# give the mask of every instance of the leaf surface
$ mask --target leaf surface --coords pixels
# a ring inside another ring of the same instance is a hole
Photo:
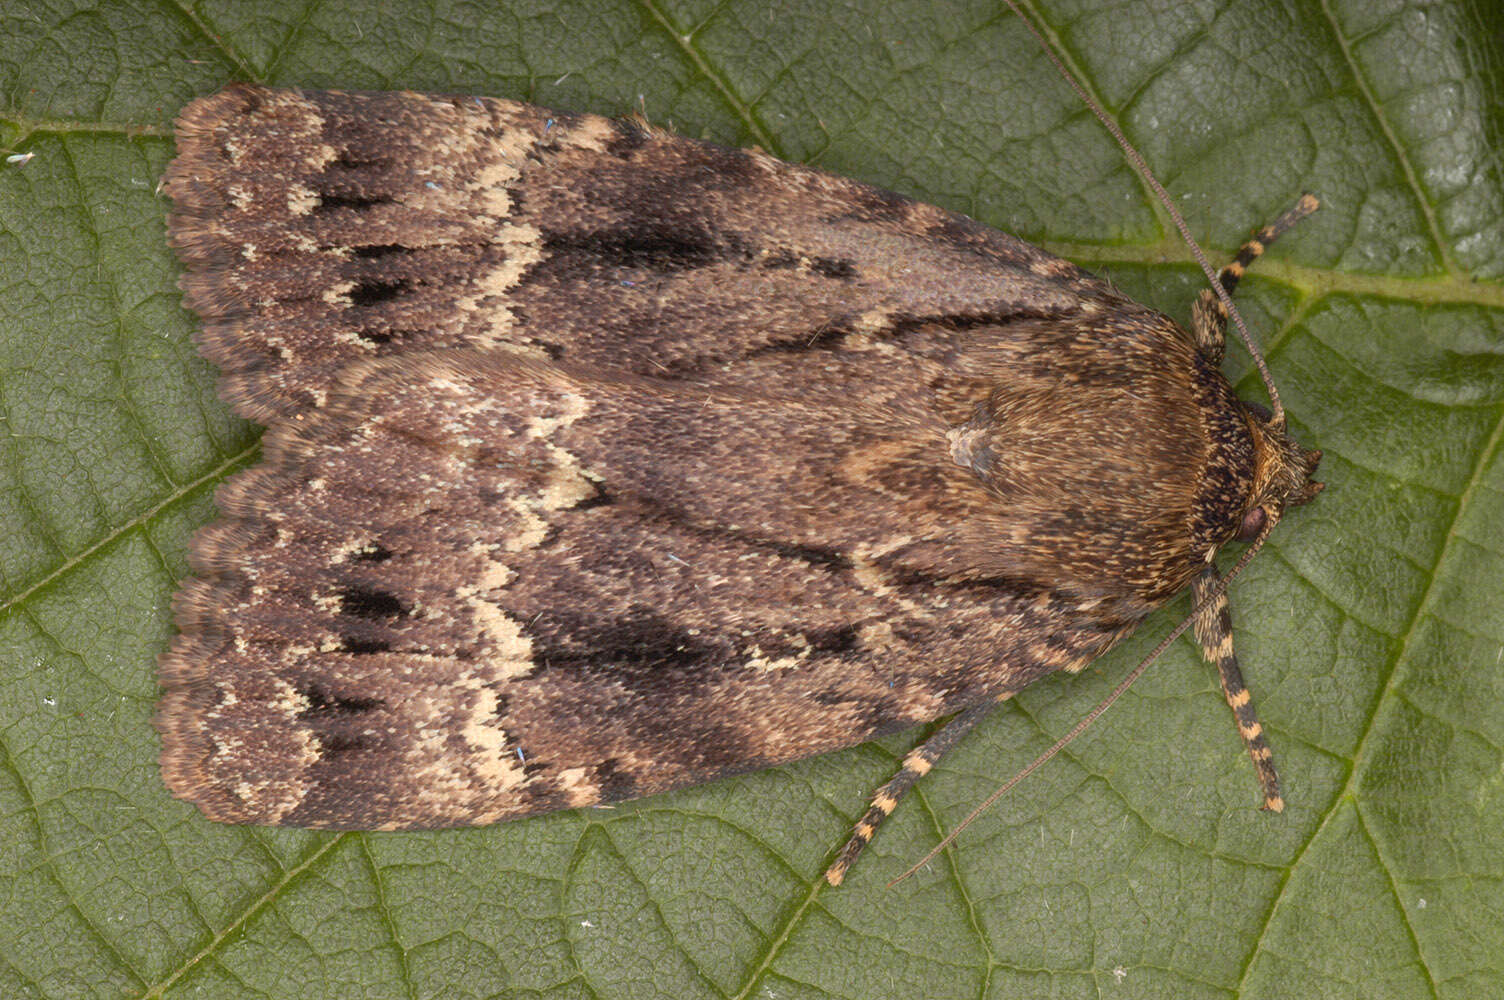
[[[1215,261],[1307,189],[1325,206],[1260,262],[1239,294],[1303,443],[1324,449],[1325,496],[1291,515],[1232,591],[1241,655],[1287,784],[1288,810],[1266,815],[1213,674],[1184,641],[1069,751],[1002,801],[927,869],[894,891],[882,888],[988,792],[1070,727],[1187,608],[1183,600],[1078,678],[1043,681],[991,718],[908,799],[839,891],[818,880],[824,864],[916,734],[669,796],[475,830],[416,835],[327,834],[214,826],[164,791],[157,768],[155,659],[171,633],[169,605],[192,531],[212,518],[214,485],[256,459],[259,429],[231,418],[193,347],[154,186],[172,152],[170,122],[180,105],[229,81],[483,93],[617,115],[639,109],[686,134],[763,148],[962,211],[1100,270],[1137,296],[1184,320],[1202,280],[1160,208],[1015,19],[992,3],[730,3],[198,2],[46,0],[0,11],[0,151],[35,156],[0,169],[0,841],[0,995],[19,997],[891,997],[1468,998],[1504,993],[1504,462],[1504,243],[1499,10],[1487,3],[1051,3],[1029,11],[1145,155]],[[1236,346],[1227,362],[1250,399],[1262,393]]]

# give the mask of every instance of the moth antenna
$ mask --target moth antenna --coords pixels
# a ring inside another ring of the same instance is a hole
[[[1262,546],[1272,530],[1275,519],[1269,519],[1261,532],[1230,570],[1191,610],[1167,636],[1159,642],[1107,696],[1052,746],[1002,785],[977,806],[922,858],[904,872],[887,883],[889,889],[907,879],[932,860],[947,847],[976,819],[999,799],[1072,742],[1114,704],[1171,644],[1192,626],[1199,615],[1225,593],[1229,584],[1246,566]]]
[[[1014,0],[1004,0],[1025,25],[1063,78],[1115,139],[1129,160],[1159,198],[1207,278],[1249,352],[1265,385],[1271,404],[1272,421],[1276,427],[1285,427],[1285,415],[1278,393],[1261,351],[1255,343],[1229,293],[1190,232],[1189,227],[1168,193],[1154,175],[1145,161],[1117,124],[1084,88],[1059,57],[1041,32],[1023,12]]]

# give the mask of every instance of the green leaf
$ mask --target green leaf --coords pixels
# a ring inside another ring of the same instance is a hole
[[[217,826],[166,794],[157,772],[155,659],[171,633],[169,605],[191,533],[213,517],[212,487],[256,457],[258,430],[228,415],[178,302],[156,182],[172,153],[170,119],[184,102],[239,77],[289,85],[473,91],[604,113],[644,112],[684,133],[764,148],[972,214],[1102,270],[1133,293],[1183,319],[1202,280],[1159,206],[1012,15],[993,3],[662,3],[292,2],[39,0],[0,10],[0,152],[36,154],[0,170],[0,914],[0,994],[9,997],[977,997],[1372,998],[1504,996],[1504,426],[1504,200],[1498,6],[1481,1],[1429,3],[1049,3],[1030,12],[1142,151],[1216,261],[1307,189],[1325,205],[1256,267],[1240,295],[1302,442],[1325,450],[1326,495],[1290,515],[1233,590],[1240,651],[1288,788],[1284,814],[1261,814],[1254,779],[1211,672],[1184,641],[1069,751],[1008,796],[911,882],[883,888],[983,796],[1071,726],[1187,608],[1183,600],[1080,677],[1047,679],[993,716],[905,802],[839,891],[818,876],[870,795],[918,734],[621,807],[429,835],[324,834]],[[1262,392],[1236,347],[1229,362],[1250,398]]]

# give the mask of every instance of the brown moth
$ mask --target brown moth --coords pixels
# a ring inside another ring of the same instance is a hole
[[[1042,675],[1081,669],[1191,583],[1208,600],[1197,633],[1216,660],[1274,807],[1279,792],[1236,666],[1212,558],[1229,539],[1264,535],[1285,509],[1315,496],[1315,462],[1266,411],[1239,401],[1221,371],[1223,313],[1205,295],[1192,333],[1072,264],[962,216],[764,154],[680,138],[638,122],[552,112],[515,101],[405,93],[307,92],[238,85],[188,105],[177,122],[178,153],[165,178],[187,305],[204,319],[200,347],[223,371],[222,394],[238,414],[268,425],[262,462],[220,489],[221,518],[194,538],[158,713],[167,786],[217,821],[341,829],[406,829],[471,825],[642,796],[825,752],[961,711],[882,791],[829,876],[834,883],[904,790],[991,707]],[[1250,260],[1314,201],[1275,223],[1222,276],[1229,290]]]

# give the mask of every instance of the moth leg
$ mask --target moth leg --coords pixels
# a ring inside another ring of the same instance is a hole
[[[1217,594],[1195,619],[1194,630],[1206,658],[1217,667],[1225,697],[1233,711],[1238,727],[1254,765],[1264,798],[1263,809],[1279,812],[1285,807],[1280,791],[1278,775],[1272,760],[1272,752],[1266,740],[1249,692],[1244,684],[1233,644],[1230,604],[1225,592]],[[1192,589],[1193,600],[1200,606],[1215,590],[1221,578],[1214,566],[1208,565],[1194,581]]]
[[[975,726],[997,703],[987,702],[967,709],[952,718],[939,732],[907,754],[898,773],[874,794],[871,806],[855,827],[851,837],[824,875],[831,886],[838,886],[857,857],[873,838],[879,823],[893,812],[902,796]]]
[[[1241,278],[1251,264],[1261,256],[1272,242],[1318,208],[1320,204],[1314,196],[1305,194],[1293,206],[1263,228],[1240,248],[1233,261],[1218,271],[1218,280],[1229,296],[1233,294]],[[1219,365],[1224,352],[1226,326],[1228,319],[1226,308],[1213,289],[1207,288],[1199,294],[1192,311],[1193,331],[1202,353]]]

